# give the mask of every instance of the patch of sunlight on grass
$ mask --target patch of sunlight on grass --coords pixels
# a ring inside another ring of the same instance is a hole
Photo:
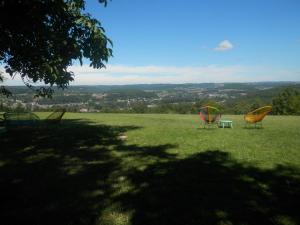
[[[84,171],[84,166],[81,164],[75,164],[71,165],[68,165],[63,167],[62,169],[66,174],[70,175],[74,175],[80,173],[82,171]]]
[[[25,158],[24,161],[28,163],[34,163],[45,160],[45,159],[50,158],[56,158],[60,156],[54,154],[50,152],[41,152],[39,153],[34,154],[36,155],[31,155]]]
[[[102,196],[106,193],[102,190],[100,189],[92,191],[87,191],[81,194],[82,197],[88,198],[92,198]]]
[[[228,216],[226,212],[222,210],[217,210],[215,213],[216,217],[220,220],[218,223],[218,225],[232,225],[232,224],[227,218]]]
[[[6,166],[5,165],[9,162],[5,161],[0,161],[0,167]]]
[[[297,222],[293,220],[293,219],[288,216],[284,215],[278,215],[280,216],[275,216],[277,217],[273,220],[277,221],[273,224],[277,223],[275,224],[286,225],[297,225]]]
[[[131,213],[129,212],[123,212],[119,209],[116,210],[107,212],[104,212],[101,218],[100,220],[99,218],[99,225],[126,225],[130,223],[131,215]]]
[[[27,146],[29,147],[25,147],[22,151],[24,152],[32,150],[34,147],[35,146]]]

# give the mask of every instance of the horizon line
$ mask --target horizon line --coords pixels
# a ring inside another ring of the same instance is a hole
[[[300,79],[299,81],[290,81],[286,80],[288,81],[259,81],[239,82],[197,82],[177,83],[146,83],[126,84],[71,84],[65,88],[67,88],[73,86],[126,86],[145,85],[179,85],[198,84],[240,84],[259,83],[300,83]],[[2,86],[11,87],[24,87],[28,88],[25,84],[7,85],[3,84]],[[33,87],[46,87],[44,86],[51,87],[47,85],[46,85],[37,85]],[[56,88],[58,86],[52,86],[52,87]]]

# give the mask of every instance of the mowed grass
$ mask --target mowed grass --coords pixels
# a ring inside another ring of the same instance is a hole
[[[286,116],[267,116],[263,122],[263,129],[244,129],[243,116],[228,116],[224,114],[223,119],[233,120],[234,129],[225,129],[215,128],[203,129],[199,117],[195,115],[122,114],[76,113],[67,113],[60,126],[41,128],[28,131],[9,132],[1,136],[0,167],[0,177],[1,219],[7,224],[140,224],[158,225],[173,224],[191,225],[195,224],[300,224],[299,210],[300,206],[300,117]],[[39,113],[39,117],[46,117],[48,113]]]
[[[300,117],[284,116],[268,116],[263,122],[263,129],[244,129],[245,124],[242,116],[228,116],[224,115],[222,119],[228,119],[233,121],[234,129],[204,129],[198,116],[196,115],[159,115],[155,114],[151,115],[136,114],[136,115],[126,114],[84,114],[79,116],[84,119],[88,119],[96,123],[118,126],[127,126],[134,125],[140,128],[127,132],[128,138],[127,143],[130,144],[150,146],[157,145],[166,145],[170,144],[175,145],[166,152],[175,154],[179,157],[183,158],[196,153],[217,150],[226,152],[236,159],[251,163],[256,166],[263,167],[273,167],[279,164],[300,166]],[[78,114],[69,114],[68,118],[77,118]]]

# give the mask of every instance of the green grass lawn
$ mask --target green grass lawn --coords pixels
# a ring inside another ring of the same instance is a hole
[[[272,224],[300,224],[300,117],[284,116],[267,116],[263,122],[263,129],[244,129],[243,116],[222,116],[233,121],[234,129],[222,129],[218,128],[202,129],[199,117],[195,115],[121,114],[91,114],[67,113],[61,125],[39,129],[4,133],[0,137],[0,191],[1,209],[0,214],[1,224],[105,224],[160,225],[239,224],[243,225]],[[39,113],[39,117],[46,117],[49,113]]]

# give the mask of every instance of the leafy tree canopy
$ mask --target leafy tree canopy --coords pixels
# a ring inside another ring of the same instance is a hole
[[[63,89],[67,87],[70,82],[74,80],[74,73],[66,69],[76,60],[79,60],[81,64],[84,57],[90,60],[90,67],[99,68],[105,67],[104,63],[112,56],[111,42],[107,37],[104,30],[99,21],[91,17],[91,15],[85,12],[85,0],[0,0],[0,62],[4,67],[6,72],[12,77],[19,74],[25,85],[36,90],[38,95],[43,96],[50,96],[53,92],[53,86]],[[46,83],[46,87],[33,87],[38,82]],[[8,94],[7,90],[2,86],[0,90],[3,94]],[[106,6],[108,0],[97,0],[102,4]],[[0,81],[3,81],[3,75],[0,74]]]
[[[273,100],[273,110],[274,114],[285,115],[300,115],[300,92],[296,89],[292,88],[288,88],[283,91],[275,98]]]

